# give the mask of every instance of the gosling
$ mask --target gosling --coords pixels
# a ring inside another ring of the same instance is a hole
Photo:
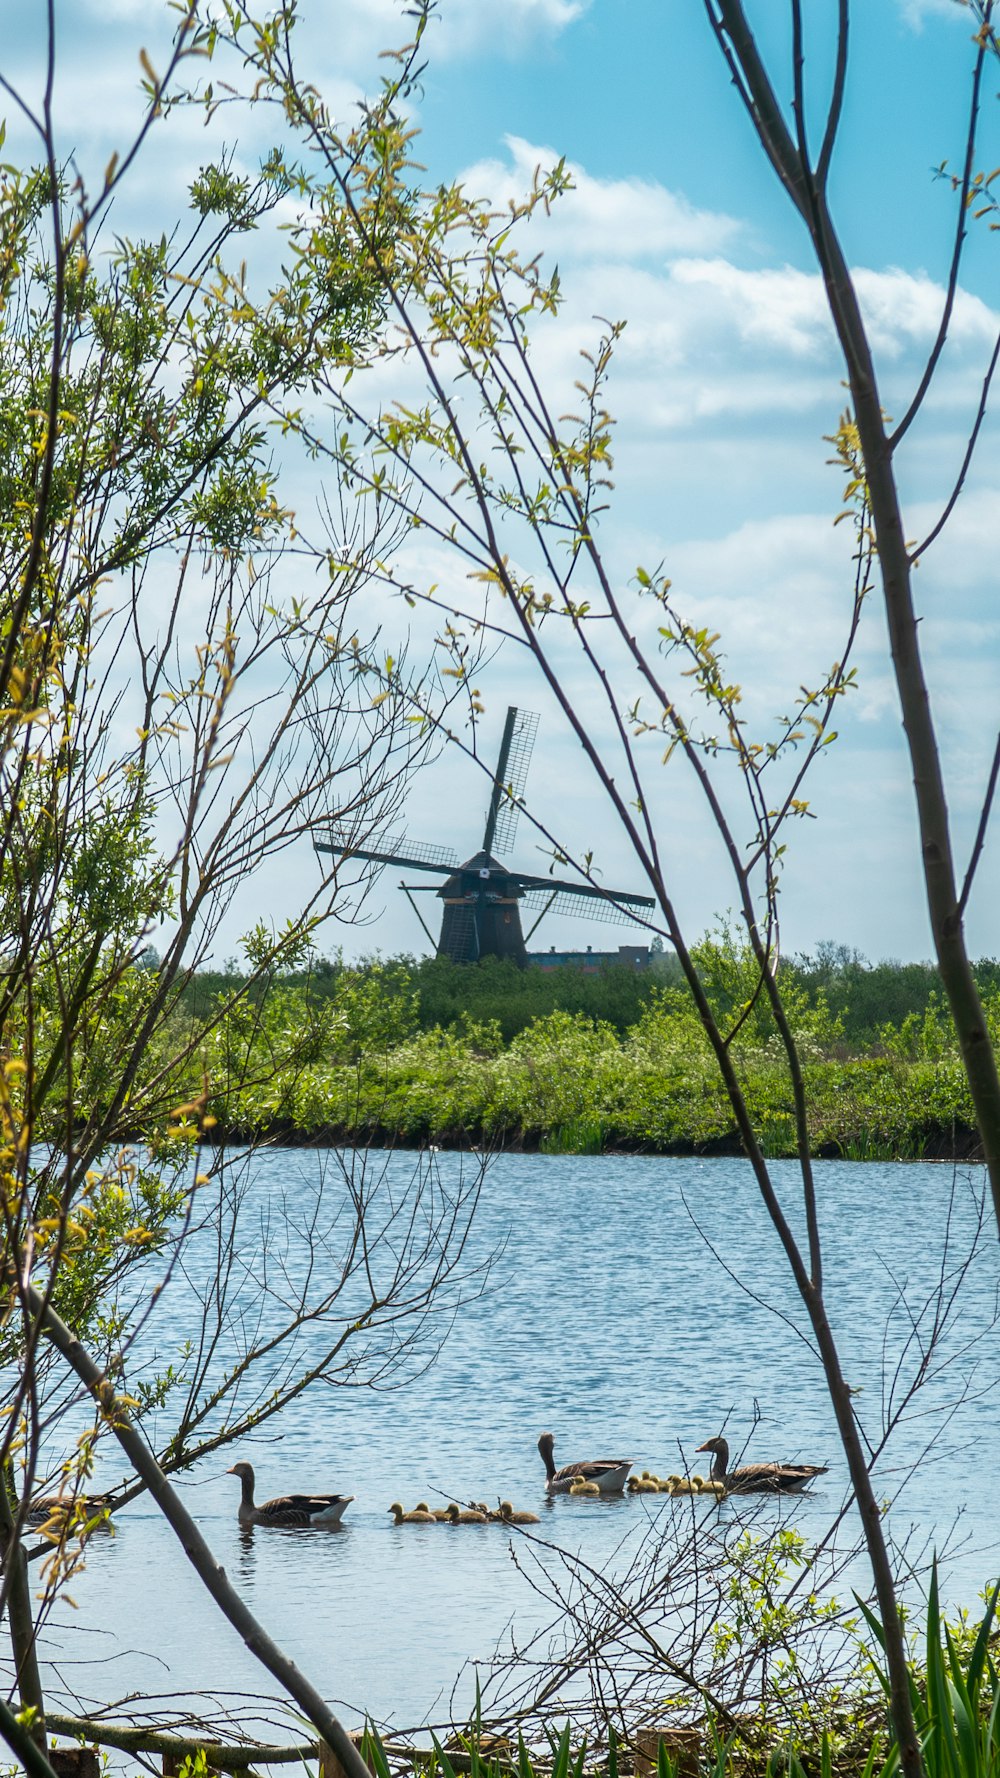
[[[501,1501],[499,1511],[501,1522],[515,1525],[536,1524],[540,1523],[539,1516],[529,1511],[515,1511],[510,1501]]]
[[[407,1514],[400,1503],[396,1502],[389,1507],[388,1511],[394,1515],[394,1521],[397,1526],[403,1524],[420,1524],[427,1523],[432,1524],[436,1522],[433,1514],[428,1510],[417,1509]]]
[[[419,1501],[415,1510],[418,1513],[426,1513],[438,1523],[446,1521],[448,1517],[448,1512],[447,1508],[430,1508],[426,1502]]]

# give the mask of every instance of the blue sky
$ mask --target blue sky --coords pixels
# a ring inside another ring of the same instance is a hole
[[[522,189],[536,163],[562,153],[572,165],[575,188],[538,234],[538,246],[558,260],[567,297],[562,318],[539,345],[539,363],[556,388],[573,380],[576,350],[595,336],[594,314],[629,317],[609,395],[618,417],[615,496],[603,543],[618,576],[662,560],[686,613],[719,629],[731,668],[762,727],[837,654],[848,587],[844,527],[833,529],[841,488],[825,442],[844,403],[842,376],[805,235],[757,148],[697,0],[445,0],[430,33],[419,116],[427,174],[499,196]],[[931,170],[961,155],[970,78],[971,14],[953,0],[865,0],[854,7],[850,84],[832,186],[835,213],[873,333],[889,412],[902,412],[936,326],[955,218],[948,188]],[[860,682],[811,788],[815,819],[794,832],[782,895],[785,950],[810,952],[824,938],[854,946],[872,958],[930,955],[909,779],[880,611],[871,601],[857,655]],[[919,575],[923,637],[962,869],[998,724],[997,431],[987,426],[962,505]],[[924,415],[899,461],[910,535],[922,535],[948,494],[997,326],[1000,237],[979,226],[970,239],[951,344]],[[141,45],[156,58],[171,21],[147,0],[62,0],[59,103],[66,145],[96,167],[126,129]],[[539,709],[543,719],[529,789],[570,849],[596,847],[606,881],[641,888],[627,850],[583,774],[579,754],[517,660],[501,659],[486,686],[489,722],[497,732],[508,700]],[[378,76],[377,49],[404,36],[395,0],[300,0],[308,74],[343,112]],[[657,791],[657,816],[670,843],[673,891],[690,932],[703,931],[734,902],[690,784],[673,763]],[[406,823],[412,836],[475,849],[485,791],[467,764],[446,754],[413,783]],[[205,138],[188,123],[154,143],[136,180],[132,228],[161,226],[185,169],[208,157]],[[336,934],[349,954],[423,948],[423,937],[387,870],[368,902],[368,925]],[[303,860],[285,861],[250,886],[220,942],[224,951],[259,914],[284,919]],[[1000,955],[999,840],[989,843],[967,923],[974,955]],[[8,76],[38,91],[42,46],[26,8],[3,6]],[[778,0],[748,5],[783,95],[791,84],[785,6]],[[828,78],[834,5],[811,0],[807,72],[819,97]],[[987,65],[979,165],[1000,163],[1000,62]],[[608,929],[560,920],[544,931],[544,943],[602,945]],[[253,135],[245,131],[240,152],[252,163]],[[7,149],[24,139],[12,117]]]

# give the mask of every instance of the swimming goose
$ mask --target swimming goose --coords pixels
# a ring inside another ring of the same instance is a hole
[[[461,1510],[457,1504],[453,1503],[448,1507],[448,1518],[452,1524],[481,1524],[487,1522],[487,1513],[476,1510]]]
[[[31,1500],[25,1513],[25,1522],[35,1527],[51,1525],[53,1532],[61,1530],[70,1521],[78,1528],[96,1521],[92,1528],[109,1525],[110,1497],[102,1495],[70,1495],[42,1495]]]
[[[722,1484],[727,1492],[794,1492],[803,1489],[816,1476],[827,1472],[827,1466],[773,1462],[760,1462],[741,1466],[728,1473],[729,1447],[724,1437],[709,1439],[697,1450],[701,1452],[713,1452],[711,1480]]]
[[[632,1462],[616,1459],[600,1459],[565,1465],[556,1471],[553,1458],[554,1438],[552,1432],[544,1432],[538,1440],[538,1449],[546,1469],[546,1489],[549,1493],[569,1492],[574,1482],[580,1479],[596,1482],[600,1493],[622,1493]]]
[[[571,1483],[568,1491],[571,1496],[580,1497],[599,1497],[601,1493],[601,1488],[596,1480],[590,1480],[579,1477]]]
[[[344,1511],[354,1496],[342,1494],[291,1494],[269,1500],[258,1506],[254,1501],[255,1476],[253,1467],[247,1462],[237,1462],[227,1473],[240,1477],[242,1491],[238,1514],[239,1524],[246,1528],[259,1525],[283,1528],[330,1527],[339,1524]]]

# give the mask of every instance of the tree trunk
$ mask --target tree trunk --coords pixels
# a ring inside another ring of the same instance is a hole
[[[20,1540],[16,1540],[13,1508],[14,1490],[13,1464],[5,1463],[0,1486],[0,1541],[7,1578],[8,1615],[18,1694],[22,1709],[33,1708],[37,1714],[29,1732],[36,1745],[44,1755],[47,1747],[43,1696],[37,1659],[34,1623],[25,1554]]]

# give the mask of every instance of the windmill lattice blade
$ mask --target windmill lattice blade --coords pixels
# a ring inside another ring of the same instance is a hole
[[[360,845],[348,829],[331,826],[327,841],[316,841],[316,850],[347,854],[369,861],[398,864],[410,868],[424,868],[445,871],[458,865],[458,857],[453,848],[420,841],[409,842],[405,834],[388,835],[377,847]]]
[[[534,910],[616,925],[631,925],[641,922],[641,913],[602,897],[586,897],[567,890],[546,890],[542,888],[531,888],[524,893],[522,905]]]
[[[507,763],[493,834],[493,848],[501,854],[509,850],[515,837],[527,775],[539,721],[537,713],[531,711],[518,709],[508,754]]]

